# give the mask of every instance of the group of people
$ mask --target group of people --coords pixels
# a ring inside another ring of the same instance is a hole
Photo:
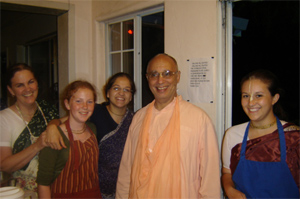
[[[13,105],[0,112],[0,171],[11,173],[18,187],[37,193],[38,198],[198,198],[221,198],[221,185],[227,198],[299,198],[300,176],[300,128],[294,124],[281,120],[279,100],[281,93],[278,80],[271,72],[264,70],[257,70],[244,77],[241,82],[241,105],[250,121],[230,128],[226,131],[222,146],[222,176],[220,172],[220,157],[217,139],[212,121],[202,109],[184,100],[176,93],[181,73],[174,58],[166,54],[158,54],[148,62],[146,78],[155,100],[134,114],[128,107],[136,90],[132,77],[125,73],[118,73],[109,78],[104,88],[106,103],[96,104],[97,93],[93,85],[86,81],[78,80],[69,84],[63,94],[63,102],[68,112],[67,116],[59,119],[57,110],[43,101],[37,100],[38,92],[38,83],[31,68],[25,64],[17,64],[10,68],[8,75],[7,88],[16,101]]]
[[[0,134],[0,164],[1,172],[11,173],[15,186],[21,187],[26,192],[39,198],[114,198],[119,166],[129,127],[134,113],[127,108],[136,89],[132,79],[127,73],[118,73],[109,78],[104,88],[107,101],[101,104],[96,104],[97,94],[95,87],[87,81],[78,80],[71,83],[65,88],[62,97],[65,107],[68,111],[67,117],[60,118],[55,107],[49,105],[44,101],[38,101],[38,84],[32,68],[26,64],[21,63],[10,67],[7,79],[7,88],[15,100],[15,104],[0,112],[1,129]]]

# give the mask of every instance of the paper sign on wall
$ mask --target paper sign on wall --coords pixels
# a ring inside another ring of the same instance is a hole
[[[214,59],[213,57],[211,58],[202,58],[188,59],[187,61],[189,68],[189,80],[188,89],[189,101],[193,103],[213,103],[213,69]]]

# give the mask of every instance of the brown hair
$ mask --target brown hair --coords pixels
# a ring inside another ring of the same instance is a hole
[[[93,92],[94,100],[95,102],[97,99],[97,95],[95,87],[90,83],[86,81],[81,80],[77,80],[69,84],[65,89],[62,96],[63,102],[65,99],[69,101],[72,96],[77,92],[79,88],[85,88],[89,89]]]
[[[270,93],[273,97],[277,94],[281,95],[280,96],[280,97],[276,104],[273,105],[273,110],[275,115],[279,117],[281,119],[286,120],[288,119],[287,116],[286,112],[284,111],[280,103],[280,98],[283,97],[284,92],[280,85],[278,78],[271,72],[267,70],[261,69],[259,69],[251,72],[242,78],[240,85],[240,88],[242,88],[242,85],[247,81],[251,79],[256,79],[260,80],[266,84],[267,86],[268,84],[268,89]]]
[[[6,85],[11,87],[12,86],[11,83],[11,79],[14,77],[15,73],[20,72],[18,71],[26,70],[30,71],[33,75],[35,79],[36,79],[35,75],[33,71],[32,67],[31,67],[25,63],[17,63],[8,68],[8,71],[6,77]]]

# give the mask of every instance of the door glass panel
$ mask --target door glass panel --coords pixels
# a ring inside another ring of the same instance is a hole
[[[134,44],[133,33],[134,33],[133,26],[133,20],[130,20],[123,22],[123,49],[125,50],[129,49],[133,49],[134,48]]]
[[[164,12],[161,12],[153,14],[142,17],[142,106],[144,107],[154,99],[154,97],[149,88],[147,80],[145,75],[146,73],[147,64],[152,57],[159,53],[164,53]]]
[[[134,58],[133,60],[133,51],[129,52],[124,52],[123,55],[123,72],[128,73],[132,78],[134,77],[133,62]],[[132,110],[133,110],[134,100],[134,99],[133,97],[131,101],[128,105],[128,108]]]
[[[116,51],[121,50],[121,30],[120,32],[121,24],[119,23],[115,23],[117,24],[112,24],[111,23],[110,28],[111,44],[110,49],[112,51]]]
[[[129,52],[124,52],[123,55],[123,72],[125,72],[131,75],[131,77],[134,77],[133,68],[133,51]]]
[[[110,57],[110,74],[112,75],[118,72],[125,72],[129,74],[133,77],[136,76],[136,70],[142,71],[142,76],[141,80],[134,80],[139,89],[137,91],[139,95],[134,97],[140,100],[140,101],[134,105],[133,100],[129,106],[132,110],[134,106],[136,110],[139,109],[141,105],[144,106],[151,102],[154,98],[148,86],[148,83],[145,77],[147,64],[150,59],[156,54],[164,52],[164,12],[162,11],[150,15],[142,16],[134,16],[141,19],[141,24],[137,25],[142,27],[141,35],[135,35],[141,32],[135,32],[134,29],[135,19],[125,20],[118,23],[112,24],[108,24],[110,40],[108,52]],[[140,38],[141,49],[137,46],[134,45],[135,37]],[[139,57],[140,52],[142,55],[141,59],[135,59],[135,56]],[[141,69],[133,67],[142,67]],[[136,60],[140,63],[135,63]]]
[[[112,54],[111,57],[112,73],[113,74],[120,72],[121,72],[121,53],[115,53],[117,54]]]

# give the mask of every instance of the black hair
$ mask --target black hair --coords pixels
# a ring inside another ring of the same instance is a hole
[[[107,99],[107,94],[108,92],[111,88],[115,82],[117,78],[121,77],[125,77],[129,80],[131,88],[131,92],[133,96],[134,95],[136,91],[135,83],[134,82],[132,78],[128,73],[120,72],[118,73],[117,73],[110,77],[107,81],[107,82],[104,87],[104,94],[105,94],[104,96],[107,101],[109,101],[108,97]]]

